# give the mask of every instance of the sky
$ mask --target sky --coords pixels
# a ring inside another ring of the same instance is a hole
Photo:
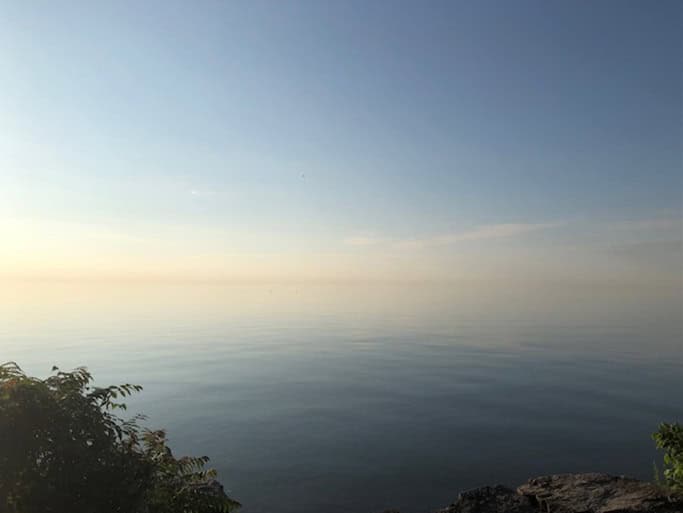
[[[584,2],[530,1],[332,2],[16,1],[0,0],[0,277],[110,277],[251,280],[541,280],[683,283],[683,3],[676,1],[641,2],[619,1]]]

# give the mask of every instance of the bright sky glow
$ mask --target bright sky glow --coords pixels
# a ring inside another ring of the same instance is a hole
[[[683,278],[683,77],[681,73],[683,4],[675,1],[647,2],[172,2],[139,2],[0,2],[0,274],[7,277],[136,277],[253,280],[435,280],[470,279],[615,280],[679,284]]]

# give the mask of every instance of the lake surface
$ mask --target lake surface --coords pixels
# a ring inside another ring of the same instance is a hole
[[[238,286],[198,284],[13,284],[0,290],[0,360],[15,360],[30,373],[45,376],[54,363],[65,369],[86,364],[101,384],[132,382],[146,387],[132,405],[150,416],[150,426],[166,428],[177,453],[209,454],[227,490],[244,504],[243,513],[375,512],[393,506],[407,513],[428,510],[449,504],[461,489],[498,482],[515,485],[536,474],[601,470],[650,479],[656,454],[649,436],[660,421],[683,420],[683,316],[680,292],[585,285],[569,289],[559,286],[501,288],[493,285],[411,286],[317,286],[301,284]]]

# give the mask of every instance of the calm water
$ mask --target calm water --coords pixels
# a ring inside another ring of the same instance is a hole
[[[372,512],[394,506],[406,512],[429,510],[450,503],[461,489],[497,481],[513,485],[537,474],[574,471],[606,471],[650,479],[655,456],[649,436],[659,421],[683,419],[683,311],[679,293],[592,287],[570,290],[560,287],[502,290],[491,287],[392,287],[318,286],[118,285],[96,284],[6,285],[0,295],[0,360],[15,360],[31,373],[46,375],[53,363],[65,368],[86,364],[101,383],[132,382],[146,386],[133,405],[151,416],[151,425],[167,428],[177,453],[208,454],[230,492],[244,504],[243,512]]]

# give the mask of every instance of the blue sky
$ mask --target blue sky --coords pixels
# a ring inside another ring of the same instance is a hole
[[[563,265],[552,253],[580,247],[586,269],[604,273],[609,253],[650,246],[633,273],[663,260],[676,275],[683,222],[683,77],[681,73],[683,10],[681,2],[75,2],[0,2],[0,85],[0,214],[5,220],[4,266],[29,272],[88,269],[89,262],[100,261],[102,269],[147,269],[162,256],[171,272],[188,272],[194,265],[220,272],[222,265],[255,273],[296,274],[315,263],[319,276],[353,274],[353,269],[441,270],[448,276],[454,262],[474,273],[475,262],[491,252],[524,251],[506,261],[540,258],[551,273]],[[251,263],[265,255],[272,260],[255,270]]]

